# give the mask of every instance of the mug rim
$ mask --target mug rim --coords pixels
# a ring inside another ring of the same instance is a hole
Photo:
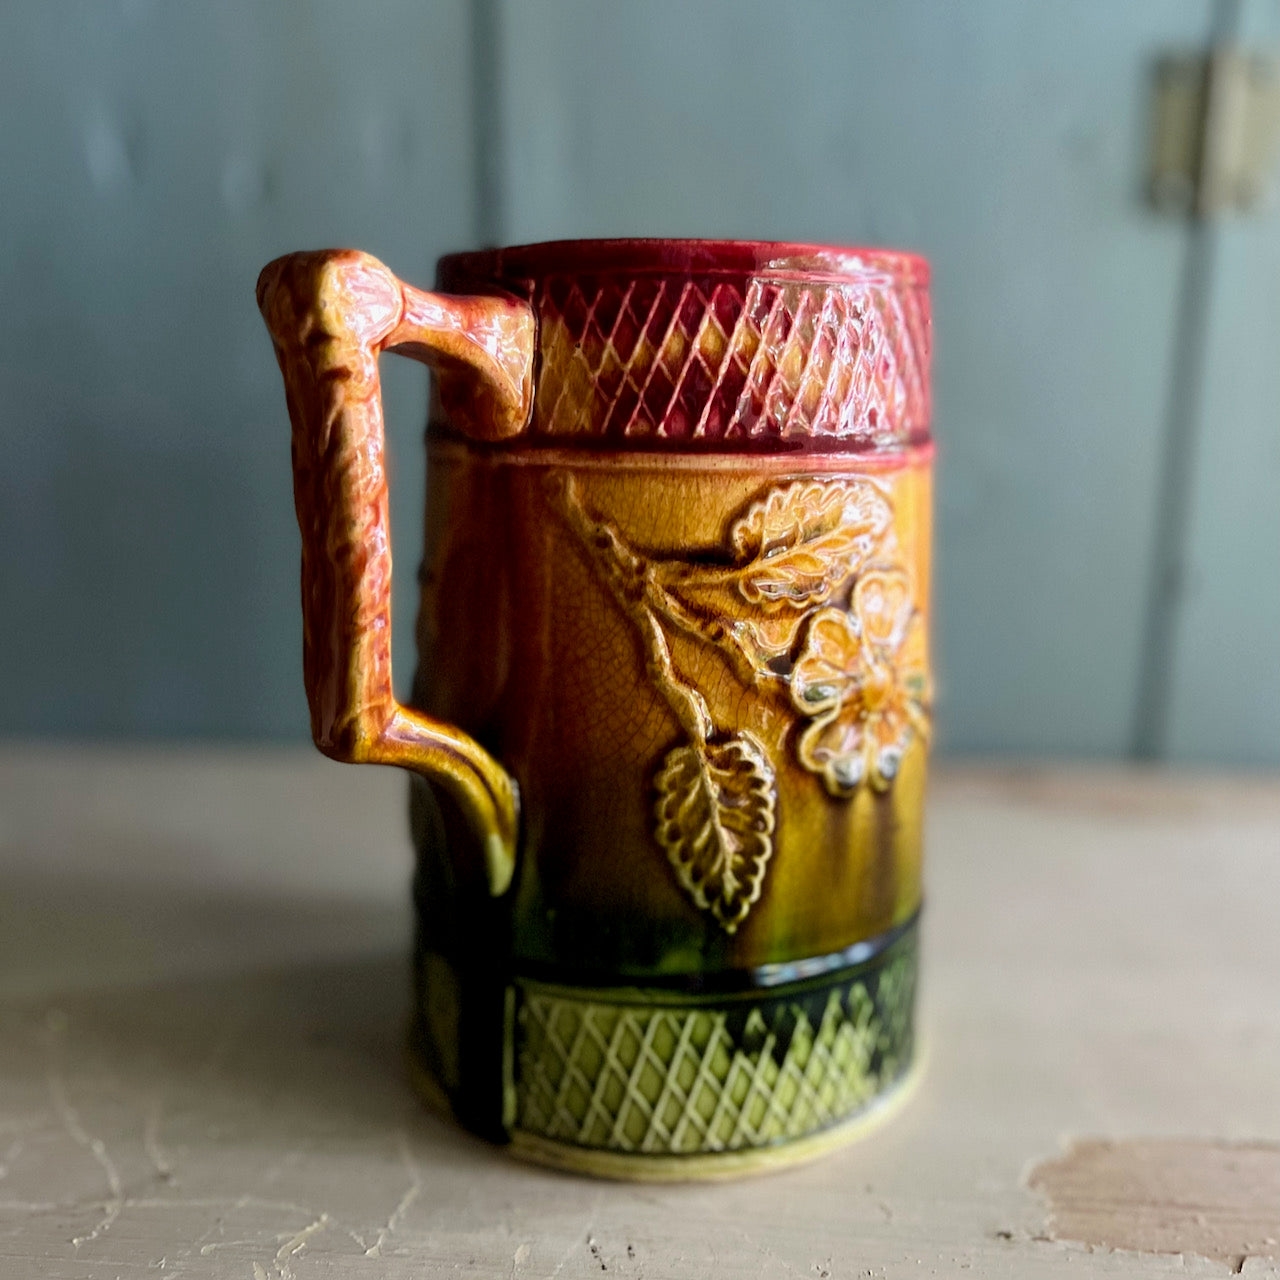
[[[927,258],[913,251],[863,246],[844,246],[792,241],[641,237],[552,240],[450,253],[439,258],[436,268],[442,279],[461,277],[503,279],[587,274],[754,275],[835,281],[880,282],[912,287],[928,287],[930,270]]]

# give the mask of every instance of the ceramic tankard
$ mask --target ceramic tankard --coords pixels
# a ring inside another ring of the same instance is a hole
[[[926,263],[910,254],[785,244],[630,240],[559,243],[455,255],[439,263],[437,294],[407,286],[375,259],[350,250],[289,255],[264,269],[257,291],[286,382],[302,553],[305,677],[316,744],[335,759],[399,765],[410,771],[418,917],[412,1059],[421,1090],[470,1128],[539,1161],[609,1175],[645,1178],[711,1177],[812,1154],[861,1130],[911,1079],[922,821],[931,696],[926,643],[930,540],[929,323]],[[409,706],[393,699],[389,642],[390,547],[377,357],[390,349],[434,367],[417,678]]]

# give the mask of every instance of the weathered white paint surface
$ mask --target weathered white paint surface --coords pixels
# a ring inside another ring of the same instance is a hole
[[[857,1147],[791,1173],[726,1186],[653,1188],[601,1184],[523,1167],[424,1114],[406,1084],[401,1050],[409,934],[403,780],[391,773],[338,768],[309,753],[176,751],[118,754],[9,748],[0,763],[0,1275],[75,1280],[154,1276],[287,1280],[327,1277],[681,1277],[1222,1276],[1224,1265],[1190,1257],[1098,1252],[1043,1240],[1044,1208],[1021,1180],[1070,1135],[1280,1139],[1280,938],[1273,919],[1280,882],[1280,786],[1258,782],[1101,770],[951,771],[938,778],[931,807],[924,1018],[931,1064],[920,1094],[896,1120]],[[1277,1274],[1274,1264],[1253,1259],[1245,1275]]]

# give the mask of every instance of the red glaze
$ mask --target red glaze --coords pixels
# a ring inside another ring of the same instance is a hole
[[[538,318],[538,392],[524,437],[531,444],[567,443],[586,448],[677,449],[682,452],[866,452],[923,444],[929,439],[930,326],[927,263],[916,255],[891,251],[763,242],[632,240],[554,242],[445,257],[438,268],[439,287],[452,293],[505,292],[527,300]]]

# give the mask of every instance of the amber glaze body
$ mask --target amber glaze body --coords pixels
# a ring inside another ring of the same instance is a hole
[[[289,386],[302,528],[309,684],[317,742],[336,757],[400,763],[412,769],[419,928],[414,1055],[422,1090],[474,1129],[542,1161],[623,1177],[715,1176],[807,1154],[849,1134],[901,1090],[914,1058],[912,1018],[930,691],[927,662],[930,500],[927,267],[910,254],[752,243],[621,241],[554,244],[444,258],[435,295],[417,293],[362,255],[299,255],[268,267],[260,292]],[[418,669],[410,708],[393,703],[385,632],[387,552],[375,356],[385,348],[407,350],[440,370],[431,418]]]

